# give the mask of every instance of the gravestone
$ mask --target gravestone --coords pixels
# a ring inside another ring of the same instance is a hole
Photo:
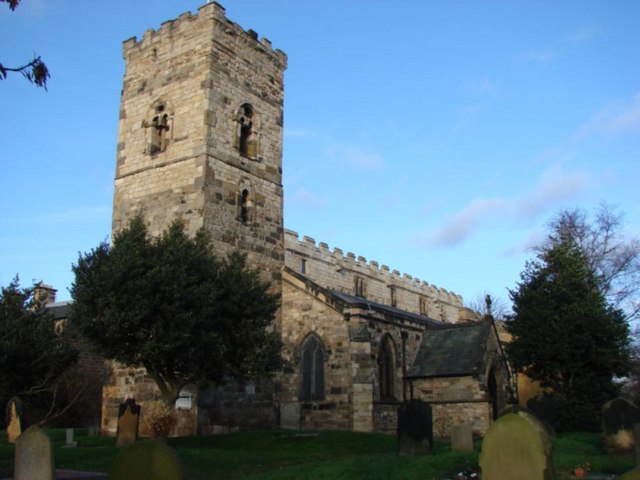
[[[486,433],[482,445],[479,461],[483,480],[550,480],[554,478],[551,455],[552,444],[544,425],[531,414],[522,411],[504,415],[494,422]]]
[[[632,470],[618,477],[621,480],[640,480],[640,442],[636,442],[635,447],[636,467]],[[635,423],[634,428],[635,438],[640,438],[640,423]]]
[[[424,401],[414,399],[401,404],[398,410],[397,432],[398,450],[399,455],[412,455],[427,454],[432,451],[433,441],[433,433],[432,410],[430,406]]]
[[[128,446],[122,451],[116,460],[111,470],[109,477],[110,480],[184,480],[185,478],[181,464],[172,449],[163,443],[155,441],[144,441],[135,443]]]
[[[50,438],[37,426],[31,426],[20,435],[15,443],[14,472],[14,480],[53,480],[55,477],[53,451]]]
[[[74,433],[75,433],[73,428],[67,428],[66,431],[66,438],[65,447],[70,447],[72,448],[77,446],[77,442],[74,439]]]
[[[301,417],[300,416],[300,402],[281,402],[280,409],[280,428],[286,429],[299,430],[300,428]]]
[[[116,446],[121,447],[129,445],[133,443],[137,440],[140,414],[140,406],[136,404],[134,399],[127,399],[124,403],[119,406],[118,417]]]
[[[6,408],[7,440],[10,443],[15,443],[16,439],[22,432],[22,423],[23,409],[21,400],[17,397],[12,397],[9,401]]]
[[[640,422],[640,409],[632,403],[623,398],[618,398],[605,403],[602,409],[602,426],[606,444],[609,450],[618,451],[627,451],[632,450],[635,444],[635,434],[634,432],[635,424]]]
[[[470,424],[461,424],[453,426],[451,433],[451,447],[452,451],[461,452],[473,452],[474,448],[473,441],[472,428]]]

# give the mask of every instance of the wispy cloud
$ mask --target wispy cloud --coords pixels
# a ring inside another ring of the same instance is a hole
[[[452,219],[444,226],[431,234],[428,243],[434,247],[451,247],[459,244],[466,240],[479,225],[482,221],[493,214],[502,212],[507,206],[507,200],[502,198],[479,198],[471,201],[470,204],[454,215]]]
[[[111,214],[112,210],[110,206],[97,206],[95,207],[79,207],[61,211],[46,213],[34,219],[35,221],[50,222],[74,222],[90,220],[94,220],[98,217],[103,217]]]
[[[295,192],[288,197],[292,199],[292,203],[304,206],[313,207],[321,207],[325,206],[327,202],[325,198],[319,195],[314,194],[303,188],[299,188]]]
[[[640,132],[640,92],[637,92],[633,97],[625,100],[626,101],[613,102],[606,106],[582,126],[575,135],[574,140],[579,141],[593,135],[601,135],[612,136],[634,132]]]
[[[305,137],[310,135],[310,132],[304,129],[286,128],[285,126],[283,133],[284,138],[286,138]]]
[[[347,147],[341,155],[341,161],[346,165],[356,170],[375,170],[380,169],[383,165],[383,161],[382,156],[376,153],[368,152],[355,147]]]
[[[465,83],[465,90],[472,93],[482,95],[494,95],[498,92],[497,84],[485,76],[480,77],[469,80]]]
[[[554,58],[555,54],[554,50],[548,49],[544,50],[538,49],[530,49],[523,52],[519,55],[520,60],[529,63],[546,63],[550,61]]]
[[[565,37],[568,42],[573,43],[581,43],[586,42],[594,38],[601,32],[601,28],[597,25],[593,24],[589,24],[581,26],[574,31],[570,33]]]
[[[574,198],[592,184],[591,176],[586,172],[578,170],[565,172],[560,165],[554,165],[549,169],[543,172],[534,188],[520,196],[510,197],[477,198],[470,201],[468,205],[453,215],[447,223],[418,237],[416,242],[426,247],[433,248],[449,248],[463,243],[477,231],[497,222],[514,221],[530,221],[538,218],[564,201]]]
[[[325,146],[324,153],[333,162],[339,164],[340,167],[346,167],[352,170],[361,171],[367,171],[378,170],[382,168],[384,163],[381,155],[377,153],[365,150],[358,146],[342,146],[331,144]]]
[[[468,105],[459,109],[457,115],[457,121],[454,127],[454,132],[457,132],[463,129],[467,126],[475,122],[489,107],[488,103],[483,102],[479,102],[474,104]]]
[[[564,201],[574,197],[589,186],[591,182],[591,177],[587,172],[578,170],[569,172],[565,172],[559,164],[556,164],[542,174],[535,189],[514,202],[515,212],[518,217],[525,219],[536,218],[554,206]]]

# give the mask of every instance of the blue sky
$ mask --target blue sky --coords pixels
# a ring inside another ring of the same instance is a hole
[[[624,211],[628,235],[640,235],[640,2],[634,1],[371,1],[230,0],[222,2],[230,19],[259,33],[288,54],[290,64],[285,76],[285,116],[284,151],[285,227],[419,278],[473,300],[485,291],[505,299],[531,255],[530,247],[543,238],[545,225],[559,209],[580,207],[591,211],[604,201]],[[58,288],[58,299],[68,299],[72,262],[110,235],[119,97],[124,69],[121,42],[201,5],[201,1],[137,0],[24,0],[15,13],[0,5],[0,61],[8,67],[25,63],[37,52],[52,70],[48,92],[40,91],[15,75],[0,83],[0,285],[7,285],[17,273],[25,286],[41,280]]]

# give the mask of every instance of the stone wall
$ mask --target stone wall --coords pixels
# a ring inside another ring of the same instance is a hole
[[[444,437],[450,435],[450,430],[455,424],[466,423],[471,424],[474,433],[480,435],[487,430],[492,420],[491,400],[488,396],[485,386],[472,376],[462,376],[460,377],[450,377],[418,379],[412,381],[413,393],[414,397],[429,403],[433,410],[434,434]]]
[[[330,306],[322,296],[316,297],[308,293],[304,282],[296,278],[285,274],[283,285],[283,301],[282,305],[283,315],[281,328],[282,338],[284,343],[283,356],[285,363],[283,371],[280,400],[284,402],[297,402],[300,389],[300,349],[305,338],[311,333],[316,334],[324,344],[326,355],[324,370],[325,374],[325,398],[321,401],[305,402],[301,403],[301,428],[313,428],[347,430],[352,428],[352,410],[351,393],[353,388],[352,371],[352,353],[350,347],[348,327],[343,315]]]
[[[391,289],[395,288],[395,300],[397,308],[449,323],[453,323],[475,317],[476,313],[464,308],[461,296],[440,288],[407,274],[403,274],[386,266],[349,252],[345,255],[341,249],[335,247],[332,252],[326,243],[322,242],[316,245],[315,239],[305,236],[301,241],[295,231],[285,230],[285,262],[288,267],[308,277],[324,287],[345,293],[356,295],[356,277],[362,278],[364,282],[362,296],[374,302],[391,306]]]

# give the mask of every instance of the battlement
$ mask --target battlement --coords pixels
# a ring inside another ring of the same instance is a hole
[[[125,55],[135,49],[140,49],[155,43],[161,38],[165,37],[188,38],[192,36],[194,31],[199,31],[200,25],[214,21],[220,25],[226,35],[235,36],[241,39],[255,50],[261,52],[270,57],[279,64],[281,68],[286,69],[287,63],[287,56],[281,49],[273,49],[271,41],[264,37],[260,38],[257,32],[251,29],[245,30],[239,25],[226,17],[225,8],[216,1],[200,6],[196,15],[188,11],[182,14],[175,19],[163,22],[159,29],[149,29],[145,31],[141,40],[134,36],[122,42]]]
[[[324,287],[346,293],[359,295],[379,303],[393,305],[408,311],[423,314],[432,318],[457,323],[463,309],[462,296],[438,287],[411,275],[391,269],[386,265],[349,252],[345,254],[343,250],[337,247],[331,250],[326,242],[316,243],[315,239],[304,235],[301,240],[297,232],[285,228],[285,264],[290,268],[304,274]],[[357,278],[363,279],[362,291],[356,291]]]

